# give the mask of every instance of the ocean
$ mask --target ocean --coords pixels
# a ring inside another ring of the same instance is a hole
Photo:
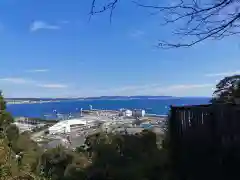
[[[85,100],[69,101],[55,102],[36,104],[8,104],[7,109],[14,117],[25,116],[25,117],[40,118],[46,119],[47,118],[46,114],[53,114],[53,111],[56,110],[56,112],[61,114],[76,113],[80,112],[80,108],[88,109],[91,104],[93,109],[114,110],[119,110],[120,108],[133,109],[145,109],[147,113],[151,114],[166,115],[168,114],[170,105],[180,106],[183,105],[194,105],[205,104],[209,103],[210,98],[167,98],[159,99],[139,98],[141,99],[115,100]]]

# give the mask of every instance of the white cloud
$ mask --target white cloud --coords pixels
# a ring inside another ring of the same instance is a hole
[[[64,84],[38,84],[37,86],[44,88],[54,89],[58,89],[67,88],[68,86]]]
[[[22,84],[31,83],[34,81],[27,79],[23,78],[19,78],[18,77],[14,78],[0,78],[0,81],[9,82],[9,83],[18,84]]]
[[[194,95],[194,92],[196,92],[196,96],[198,96],[198,93],[201,93],[201,91],[207,91],[211,94],[214,84],[181,84],[166,86],[158,84],[151,84],[147,85],[126,86],[122,87],[103,90],[99,90],[97,94],[106,95],[128,95],[126,96],[135,95],[163,95],[182,96],[189,96]]]
[[[130,36],[135,38],[143,36],[145,33],[144,31],[140,30],[136,30],[132,32],[131,31]]]
[[[214,85],[212,84],[186,84],[184,85],[175,85],[163,88],[165,89],[163,90],[172,90],[170,91],[179,90],[194,89],[199,88],[211,87]]]
[[[240,70],[236,70],[238,71],[227,72],[215,73],[207,74],[204,76],[210,77],[214,77],[225,76],[229,76],[237,74],[240,74]]]
[[[34,32],[42,29],[55,30],[61,29],[59,28],[61,27],[57,25],[53,25],[43,21],[34,21],[30,26],[30,31]]]
[[[66,84],[55,82],[48,82],[33,80],[29,78],[21,77],[3,77],[1,78],[0,79],[0,90],[2,90],[6,96],[7,97],[58,97],[64,97],[67,95],[71,95],[73,90],[68,88],[72,88],[72,84]],[[78,92],[75,93],[79,93],[79,90]]]
[[[18,95],[25,94],[32,97],[37,95],[40,97],[59,96],[57,97],[74,96],[98,96],[109,95],[107,96],[116,95],[122,96],[141,95],[158,95],[183,96],[210,96],[212,93],[216,83],[212,84],[205,83],[199,84],[174,84],[170,85],[156,84],[147,84],[129,85],[117,87],[102,89],[86,87],[83,88],[77,87],[71,84],[67,84],[55,82],[45,82],[37,81],[26,78],[14,77],[8,78],[0,78],[0,82],[8,83],[6,85],[2,83],[1,87],[4,92],[8,94],[13,94],[17,97]],[[12,84],[18,85],[18,92],[13,88]]]
[[[27,72],[33,73],[44,72],[48,72],[50,70],[48,69],[34,69],[30,70],[25,71]]]
[[[135,92],[142,91],[143,91],[154,88],[159,87],[159,85],[157,84],[150,84],[148,85],[131,85],[119,87],[115,88],[105,89],[98,90],[99,93],[118,93],[122,94],[120,93],[130,92],[134,92],[135,95],[137,93]]]
[[[69,85],[54,83],[42,83],[38,81],[30,80],[30,79],[15,77],[17,78],[0,78],[0,82],[5,82],[13,84],[28,84],[39,87],[48,88],[56,88],[54,89],[61,88],[67,88],[68,86]]]

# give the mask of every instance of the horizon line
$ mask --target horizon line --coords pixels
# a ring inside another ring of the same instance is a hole
[[[155,95],[139,95],[123,96],[117,96],[111,95],[113,96],[95,96],[79,97],[4,97],[4,99],[77,99],[94,98],[98,98],[107,97],[111,98],[112,97],[131,97],[129,98],[134,97],[164,97],[181,98],[211,98],[211,96],[172,96],[168,95],[170,96],[165,95],[167,96]]]

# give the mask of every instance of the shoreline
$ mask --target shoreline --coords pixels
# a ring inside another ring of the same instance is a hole
[[[110,114],[117,114],[121,111],[117,110],[112,110],[108,109],[104,110],[98,109],[93,109],[91,110],[83,110],[82,113],[86,115],[92,115],[92,113],[100,112]],[[25,116],[16,116],[13,118],[25,118],[38,120],[43,121],[55,121],[70,120],[68,119],[54,119],[56,118],[50,119],[39,117],[35,117],[31,116],[33,117]],[[168,117],[168,115],[166,114],[159,114],[147,113],[142,117],[149,118],[164,118],[164,119]],[[77,119],[83,117],[81,116],[71,116],[73,117],[69,119]],[[68,117],[66,116],[72,113],[64,113],[66,114],[62,114],[64,118],[65,116]]]
[[[7,106],[8,105],[17,104],[39,104],[46,103],[59,102],[63,102],[60,100],[56,100],[58,101],[6,101]]]

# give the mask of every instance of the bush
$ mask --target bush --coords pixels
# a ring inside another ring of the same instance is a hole
[[[14,124],[12,124],[8,126],[6,130],[6,135],[9,141],[12,142],[17,140],[19,136],[19,131],[18,127]]]

